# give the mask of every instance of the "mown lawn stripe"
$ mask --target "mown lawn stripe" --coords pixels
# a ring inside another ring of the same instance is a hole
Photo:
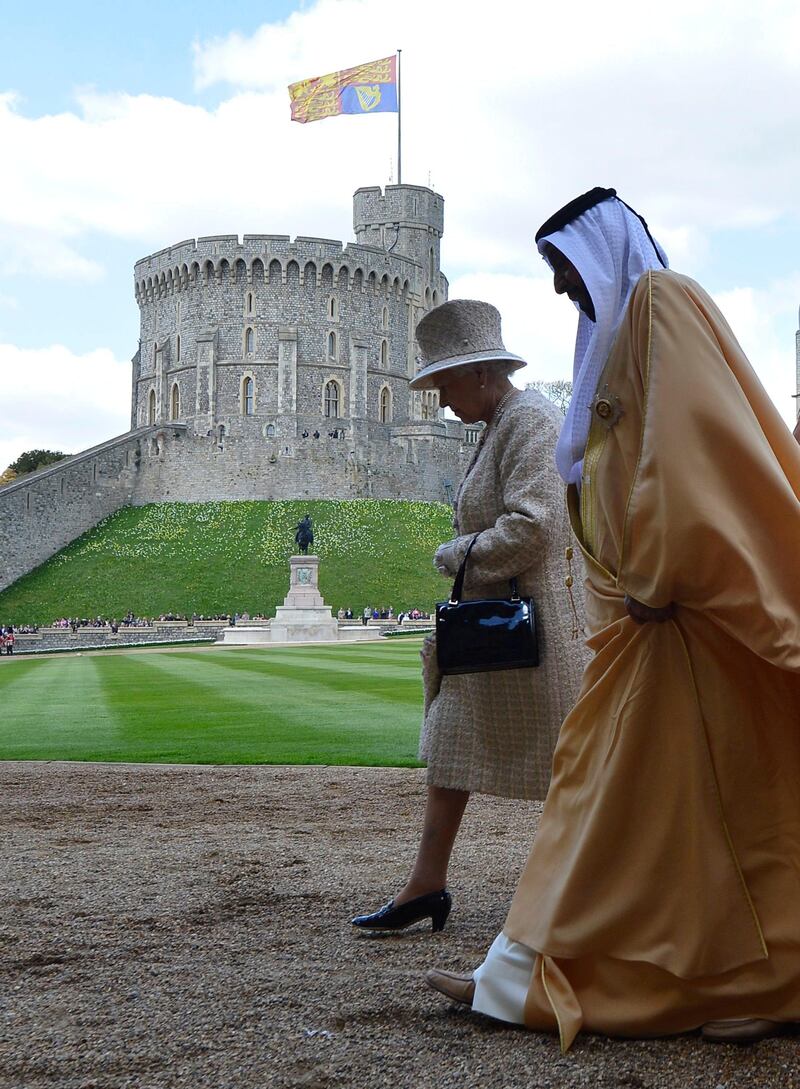
[[[7,759],[69,759],[89,748],[113,748],[117,723],[105,703],[102,684],[95,664],[99,659],[87,656],[39,661],[15,665],[13,673],[17,675],[11,683],[4,683],[2,690],[3,711],[0,715],[0,757]]]
[[[194,763],[313,763],[400,766],[415,765],[421,708],[421,692],[418,671],[389,664],[396,656],[388,653],[379,663],[364,662],[361,671],[351,662],[329,661],[320,665],[299,647],[276,661],[269,654],[220,652],[169,653],[76,657],[15,664],[13,681],[3,677],[5,691],[14,693],[9,715],[0,720],[0,759],[62,759]]]

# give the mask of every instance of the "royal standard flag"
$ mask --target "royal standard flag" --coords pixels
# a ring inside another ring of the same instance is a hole
[[[395,55],[352,68],[300,81],[289,86],[291,106],[291,119],[300,123],[305,123],[343,114],[356,114],[398,111],[396,65]]]

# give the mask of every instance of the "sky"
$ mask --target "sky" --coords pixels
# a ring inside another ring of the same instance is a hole
[[[131,359],[138,342],[138,310],[132,293],[135,260],[187,237],[220,233],[270,233],[352,239],[352,194],[357,187],[396,182],[396,115],[344,116],[301,126],[289,121],[288,83],[403,51],[403,182],[432,186],[446,198],[442,262],[452,297],[486,298],[501,309],[506,347],[530,360],[516,382],[570,377],[576,318],[570,302],[553,294],[550,274],[533,247],[534,231],[556,209],[593,185],[612,186],[646,218],[676,268],[700,281],[714,295],[787,423],[795,421],[795,339],[800,291],[800,7],[793,1],[671,0],[668,19],[632,0],[575,0],[567,6],[530,0],[406,0],[400,5],[364,0],[239,0],[234,6],[203,0],[108,5],[86,0],[42,0],[31,6],[0,2],[0,470],[26,449],[42,447],[73,453],[128,430]]]

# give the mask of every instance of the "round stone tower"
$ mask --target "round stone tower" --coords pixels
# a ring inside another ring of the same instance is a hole
[[[195,434],[293,439],[318,433],[358,441],[386,441],[390,428],[436,417],[436,403],[412,394],[407,385],[415,370],[414,329],[423,312],[447,298],[447,282],[439,267],[439,246],[443,228],[443,197],[422,186],[359,189],[354,196],[355,245],[317,238],[275,235],[211,236],[179,242],[136,263],[135,292],[141,315],[140,349],[134,361],[132,428],[176,420]]]

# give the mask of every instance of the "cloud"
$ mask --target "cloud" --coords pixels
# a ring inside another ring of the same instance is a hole
[[[0,222],[0,277],[10,278],[17,275],[34,275],[39,278],[78,280],[85,282],[96,282],[104,276],[105,270],[100,263],[83,255],[69,242],[50,233],[32,227],[21,230]]]
[[[794,182],[800,149],[788,136],[800,120],[800,100],[795,93],[797,61],[786,36],[800,29],[800,14],[791,0],[773,0],[758,8],[714,0],[699,6],[690,0],[674,0],[656,36],[634,0],[598,5],[592,0],[576,0],[570,5],[524,5],[514,0],[497,0],[488,18],[485,3],[407,0],[401,12],[363,0],[321,0],[282,22],[263,26],[247,38],[237,33],[195,45],[195,74],[198,87],[217,85],[284,96],[287,83],[388,53],[387,43],[407,40],[409,25],[426,28],[403,54],[403,103],[408,167],[422,181],[430,168],[454,210],[449,232],[458,236],[457,265],[479,237],[500,237],[519,255],[520,238],[527,244],[543,212],[592,184],[616,184],[628,199],[647,208],[656,226],[673,231],[766,223],[795,208]],[[347,125],[336,133],[341,147],[365,160],[360,119],[344,119],[307,126],[307,146],[323,140],[322,128]]]
[[[52,449],[75,453],[128,430],[130,423],[131,364],[116,360],[108,349],[101,348],[83,355],[76,355],[61,344],[39,349],[24,349],[8,344],[0,344],[0,386],[4,393],[0,405],[0,470],[15,460],[23,451],[31,449]]]
[[[0,228],[16,233],[14,267],[47,274],[38,246],[26,245],[25,236],[39,232],[62,247],[48,267],[50,275],[97,275],[96,260],[86,254],[86,240],[95,233],[140,241],[145,251],[187,236],[220,232],[349,233],[348,195],[358,186],[387,180],[395,150],[395,116],[348,117],[302,126],[289,123],[288,82],[386,54],[420,28],[403,55],[404,178],[426,184],[429,174],[447,199],[446,259],[451,273],[477,269],[524,274],[531,266],[531,239],[540,221],[564,200],[592,184],[615,184],[631,203],[646,209],[654,229],[677,241],[692,270],[706,261],[709,232],[795,217],[800,144],[787,136],[800,128],[796,54],[786,45],[800,18],[792,0],[772,0],[761,7],[675,0],[655,36],[634,0],[598,5],[592,0],[549,6],[497,0],[489,18],[485,6],[469,0],[406,0],[402,11],[366,0],[318,0],[280,22],[265,24],[248,36],[236,33],[193,45],[196,87],[225,89],[226,98],[213,109],[164,97],[78,91],[75,111],[35,118],[25,117],[14,94],[0,95],[0,137],[6,167],[0,176]]]
[[[797,320],[797,301],[800,296],[800,272],[792,277],[774,282],[764,289],[744,287],[716,293],[714,298],[725,316],[763,384],[782,416],[791,427],[795,426],[797,403],[793,395],[796,391],[796,378],[793,345],[777,332]]]
[[[527,366],[515,374],[514,381],[518,386],[539,380],[571,379],[577,312],[569,303],[553,294],[551,276],[543,274],[537,277],[486,273],[459,276],[451,283],[449,297],[478,299],[493,303],[501,313],[503,341],[507,349],[527,360]]]

